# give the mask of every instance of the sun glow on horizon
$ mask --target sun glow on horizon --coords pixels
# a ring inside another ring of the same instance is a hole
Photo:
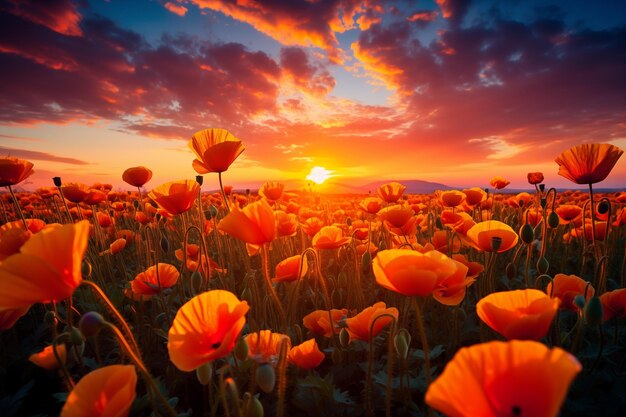
[[[334,175],[331,174],[335,171],[330,171],[323,167],[316,166],[311,169],[311,172],[307,175],[306,180],[310,180],[319,185],[326,181],[326,180]]]

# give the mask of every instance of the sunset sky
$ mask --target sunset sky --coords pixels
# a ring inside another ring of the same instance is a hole
[[[155,171],[147,190],[167,181],[195,177],[188,141],[193,132],[210,127],[226,128],[245,143],[246,150],[224,177],[227,184],[252,187],[267,180],[303,180],[315,165],[333,171],[336,181],[355,185],[383,179],[436,181],[455,187],[486,186],[494,175],[507,177],[515,188],[527,187],[526,172],[543,171],[549,186],[567,187],[573,185],[557,175],[555,157],[573,145],[589,142],[613,143],[626,151],[626,3],[622,0],[419,1],[393,0],[46,0],[0,0],[0,154],[32,160],[36,171],[26,189],[52,185],[51,178],[60,175],[64,181],[103,182],[126,188],[120,177],[127,167],[144,165]],[[623,187],[626,183],[626,156],[600,186]],[[204,183],[216,187],[217,176],[207,175]]]

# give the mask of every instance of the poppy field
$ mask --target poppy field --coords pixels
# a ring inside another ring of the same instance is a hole
[[[479,187],[411,195],[401,182],[390,182],[367,194],[324,194],[309,190],[289,190],[280,182],[268,181],[258,190],[235,190],[227,185],[231,165],[245,149],[245,143],[224,129],[210,128],[195,133],[189,142],[189,161],[198,177],[153,185],[150,167],[130,167],[119,174],[129,189],[115,191],[110,184],[69,183],[56,176],[48,186],[29,193],[19,189],[35,168],[31,162],[11,157],[0,158],[1,213],[0,240],[0,416],[17,416],[357,416],[620,416],[626,408],[626,256],[626,192],[601,192],[601,186],[624,151],[608,144],[581,144],[556,155],[554,168],[577,190],[555,190],[539,171],[528,173],[528,192],[508,193],[508,178],[494,175],[487,190]],[[204,180],[216,176],[219,190],[210,192]]]

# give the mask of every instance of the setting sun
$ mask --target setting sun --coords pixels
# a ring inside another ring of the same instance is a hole
[[[322,167],[317,166],[312,168],[310,173],[306,178],[316,183],[317,184],[321,184],[333,175],[332,174],[333,171],[330,171]]]

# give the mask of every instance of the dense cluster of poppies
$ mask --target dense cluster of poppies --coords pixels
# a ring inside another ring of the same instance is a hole
[[[621,327],[626,311],[623,253],[626,193],[594,195],[593,185],[605,179],[623,152],[609,144],[581,144],[558,156],[559,174],[576,183],[588,185],[588,192],[546,190],[542,173],[528,173],[528,181],[536,191],[507,195],[504,190],[510,182],[501,176],[491,179],[492,192],[478,188],[442,191],[429,195],[407,195],[403,185],[394,181],[380,187],[375,196],[327,196],[306,192],[288,192],[280,182],[267,182],[256,192],[237,193],[223,183],[222,175],[245,149],[241,141],[223,129],[207,129],[194,134],[189,145],[195,156],[191,166],[199,174],[218,173],[219,193],[202,193],[203,177],[166,183],[143,192],[153,173],[144,166],[128,168],[121,178],[137,191],[113,191],[111,185],[54,182],[54,187],[16,193],[14,187],[32,174],[33,163],[15,158],[0,158],[0,185],[10,191],[0,197],[3,215],[0,233],[0,335],[3,344],[17,343],[32,329],[25,322],[43,323],[39,351],[22,354],[36,366],[58,373],[68,393],[60,411],[62,416],[179,415],[184,408],[209,415],[261,416],[267,409],[279,415],[433,415],[433,409],[451,416],[557,416],[561,410],[571,384],[584,367],[590,374],[624,356]],[[605,326],[615,325],[614,348],[606,349]],[[198,401],[188,390],[195,383],[205,399]],[[598,351],[590,358],[579,352]]]

